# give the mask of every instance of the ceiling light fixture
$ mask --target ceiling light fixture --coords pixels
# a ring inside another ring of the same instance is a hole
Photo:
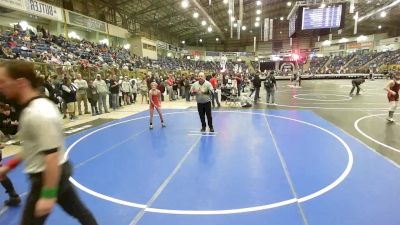
[[[202,27],[203,26],[207,25],[207,23],[204,19],[201,23]]]
[[[211,26],[210,25],[207,29],[209,33],[210,31],[210,34],[213,30]]]
[[[244,31],[248,28],[246,26],[242,26],[242,30]]]
[[[193,15],[194,18],[198,18],[199,17],[199,13],[198,12],[194,12]]]
[[[256,12],[257,15],[260,15],[261,14],[261,10],[259,9],[257,9]]]
[[[189,6],[189,1],[187,0],[182,0],[181,4],[182,8],[188,8]]]
[[[255,22],[254,26],[255,24],[255,27],[259,27],[260,23],[259,25],[259,22]]]

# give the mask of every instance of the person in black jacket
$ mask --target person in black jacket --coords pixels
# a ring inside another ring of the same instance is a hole
[[[256,74],[252,81],[253,83],[253,84],[255,91],[254,101],[256,104],[259,98],[259,94],[261,86],[261,80],[258,74]]]
[[[55,103],[56,104],[60,103],[59,102],[57,97],[59,96],[59,95],[56,90],[56,85],[55,85],[52,77],[49,76],[45,78],[45,81],[43,85],[47,90],[49,95],[49,99]]]
[[[18,116],[14,109],[13,109],[7,104],[0,104],[0,129],[4,136],[10,138],[11,135],[15,135],[17,133],[19,124],[18,121]]]
[[[361,94],[359,93],[361,89],[360,86],[361,84],[365,82],[365,79],[363,78],[355,78],[357,79],[353,79],[352,82],[352,86],[353,86],[350,92],[350,96],[352,96],[355,89],[356,87],[357,89],[356,95],[357,95]]]
[[[63,81],[62,87],[64,103],[65,102],[67,106],[67,111],[70,116],[70,120],[72,121],[77,119],[76,115],[75,117],[76,107],[76,96],[77,88],[74,83],[72,83],[70,79],[67,77],[65,77]]]

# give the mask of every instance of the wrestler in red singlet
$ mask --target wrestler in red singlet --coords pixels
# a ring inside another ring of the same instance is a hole
[[[394,117],[394,113],[397,108],[399,99],[400,81],[400,71],[397,71],[395,75],[393,80],[390,81],[387,85],[385,89],[388,93],[387,95],[390,105],[389,111],[387,119],[390,122],[394,122],[393,115]]]
[[[154,108],[156,109],[160,117],[162,127],[166,127],[165,122],[164,124],[163,116],[161,110],[161,106],[160,97],[161,93],[157,88],[158,84],[156,82],[152,82],[151,85],[151,90],[149,91],[150,105],[150,129],[153,129],[153,122]]]

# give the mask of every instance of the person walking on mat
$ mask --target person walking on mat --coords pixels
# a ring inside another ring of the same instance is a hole
[[[256,74],[252,81],[253,82],[253,86],[255,91],[254,99],[254,103],[257,103],[259,98],[259,96],[261,85],[261,80],[258,74]]]
[[[360,93],[359,93],[361,89],[360,86],[362,84],[366,81],[365,80],[364,78],[355,78],[357,79],[353,79],[352,82],[352,88],[350,92],[350,96],[352,96],[355,89],[356,87],[357,89],[356,95],[360,95]]]
[[[63,122],[60,117],[57,106],[48,99],[40,96],[38,89],[41,85],[36,75],[33,63],[21,61],[8,61],[0,64],[0,90],[9,100],[14,100],[23,107],[20,117],[20,128],[19,132],[22,144],[22,151],[5,165],[0,168],[0,177],[2,177],[24,160],[25,172],[27,174],[31,183],[30,189],[22,215],[21,225],[43,225],[57,203],[70,215],[77,219],[83,225],[98,225],[92,213],[84,206],[69,180],[72,173],[72,167],[66,156],[64,143]]]
[[[213,92],[213,87],[210,82],[209,82],[205,80],[205,76],[203,72],[200,72],[198,76],[198,81],[192,84],[192,86],[189,92],[196,96],[197,105],[198,111],[202,125],[201,132],[205,132],[206,130],[206,125],[205,116],[207,116],[207,120],[209,129],[210,132],[214,132],[214,129],[212,121],[211,104],[211,96]]]
[[[276,81],[273,72],[271,72],[266,78],[266,79],[264,82],[264,86],[266,89],[267,95],[266,99],[266,103],[269,104],[271,98],[271,101],[272,105],[276,105],[275,102],[275,92],[277,89]]]

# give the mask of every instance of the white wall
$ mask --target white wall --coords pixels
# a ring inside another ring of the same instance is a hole
[[[110,24],[108,24],[108,27],[109,35],[112,36],[118,37],[126,39],[127,38],[129,38],[130,34],[126,29]]]
[[[142,45],[141,38],[139,37],[135,37],[137,38],[132,38],[128,40],[128,44],[129,43],[131,44],[131,48],[130,49],[131,53],[135,54],[136,55],[140,56],[144,55],[142,53]]]
[[[158,59],[157,54],[157,43],[155,41],[144,38],[141,38],[142,46],[142,57],[147,57],[151,59],[157,60]],[[143,48],[143,44],[147,44],[150,45],[155,46],[155,51],[149,50],[150,49],[145,49]]]

